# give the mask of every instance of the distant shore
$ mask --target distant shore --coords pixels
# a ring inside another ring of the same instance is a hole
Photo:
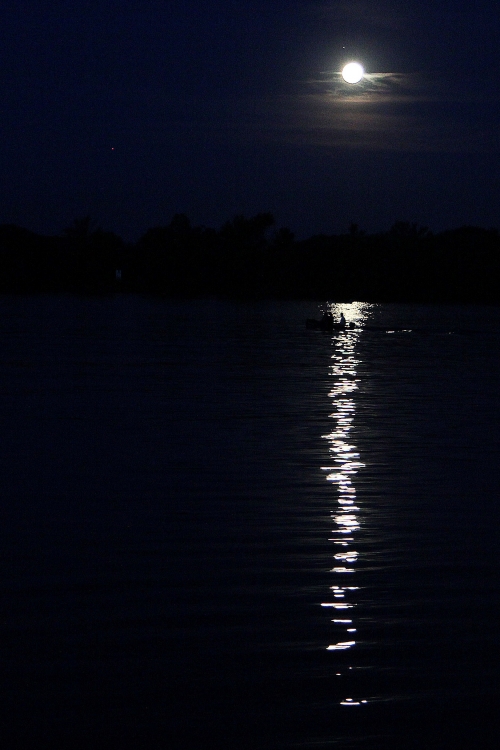
[[[250,218],[237,216],[218,230],[193,226],[185,215],[175,215],[168,225],[151,228],[134,244],[127,243],[114,233],[92,228],[90,216],[77,220],[59,236],[43,236],[14,225],[0,225],[0,294],[56,293],[101,294],[126,292],[188,298],[213,297],[241,299],[361,299],[372,302],[431,302],[500,304],[500,235],[498,230],[466,226],[437,233],[409,222],[397,222],[387,232],[367,235],[354,224],[342,235],[318,235],[298,242],[288,228],[275,228],[272,214],[264,213]]]

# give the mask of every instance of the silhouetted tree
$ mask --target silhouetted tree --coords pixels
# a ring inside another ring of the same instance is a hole
[[[359,229],[359,225],[356,223],[351,223],[349,226],[349,234],[353,239],[361,237],[365,235],[365,232]]]
[[[228,244],[232,244],[234,249],[245,249],[258,247],[265,243],[267,231],[273,226],[275,220],[271,213],[261,213],[249,219],[241,215],[236,216],[233,220],[226,223],[220,231],[220,238]]]
[[[396,221],[389,230],[389,236],[407,239],[416,239],[418,240],[427,237],[430,233],[428,228],[417,224],[406,221]]]
[[[90,215],[87,215],[83,217],[74,219],[71,225],[66,228],[63,233],[67,237],[76,240],[84,241],[88,240],[92,232],[91,228],[92,222]],[[93,228],[97,230],[97,227]]]
[[[45,237],[13,225],[0,225],[0,292],[21,293],[67,291],[90,294],[122,290],[191,297],[206,295],[242,297],[259,297],[361,299],[369,301],[500,302],[500,236],[498,230],[466,226],[436,234],[415,223],[398,221],[386,232],[368,236],[354,223],[341,235],[320,235],[298,242],[286,226],[270,234],[274,221],[272,214],[262,213],[252,217],[236,216],[219,230],[193,226],[185,214],[175,214],[168,225],[149,228],[135,245],[129,247],[115,234],[95,227],[89,215],[77,219],[58,237]],[[123,270],[122,284],[116,285],[115,269]]]
[[[100,293],[115,290],[115,271],[123,265],[125,245],[122,239],[112,232],[106,231],[94,225],[90,215],[80,218],[75,219],[71,225],[64,230],[63,234],[65,239],[66,253],[65,263],[66,273],[66,282],[73,290],[83,292]]]
[[[276,231],[273,238],[272,243],[275,248],[288,250],[293,247],[294,243],[295,237],[294,233],[287,227],[283,227]]]

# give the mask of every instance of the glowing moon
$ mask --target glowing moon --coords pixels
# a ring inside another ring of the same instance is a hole
[[[344,80],[348,83],[358,83],[362,78],[364,74],[364,69],[359,63],[355,62],[351,62],[344,67],[342,71],[342,76]]]

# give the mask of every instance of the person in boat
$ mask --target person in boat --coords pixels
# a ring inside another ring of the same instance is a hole
[[[343,314],[343,312],[341,312],[340,315],[339,326],[342,327],[342,328],[346,326],[346,320]]]

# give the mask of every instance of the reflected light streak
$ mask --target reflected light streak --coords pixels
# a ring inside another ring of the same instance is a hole
[[[355,645],[356,641],[348,641],[344,642],[340,642],[334,645],[327,646],[327,650],[346,650],[350,648]]]
[[[357,327],[332,336],[332,354],[329,375],[333,381],[328,393],[333,409],[329,416],[334,422],[334,429],[321,437],[328,441],[332,465],[321,467],[326,473],[326,479],[337,492],[331,514],[331,518],[334,524],[329,541],[344,548],[332,556],[336,564],[329,572],[336,577],[340,584],[330,586],[333,602],[324,602],[320,606],[343,610],[352,609],[357,606],[355,601],[345,601],[347,593],[358,590],[357,586],[340,586],[341,577],[354,576],[359,555],[355,547],[356,533],[361,530],[360,508],[356,503],[355,477],[364,466],[357,448],[352,442],[351,433],[355,426],[356,416],[356,404],[355,397],[360,381],[356,374],[360,363],[356,355],[356,346],[360,331],[359,324],[365,316],[362,304],[353,303],[342,306],[348,321],[356,322]],[[355,648],[357,641],[339,638],[336,643],[326,646],[328,651],[347,651]],[[343,633],[356,633],[357,629],[351,619],[336,618],[332,620],[334,627],[341,628]],[[367,700],[358,701],[349,697],[341,701],[342,706],[358,706]],[[335,320],[339,317],[341,308],[334,305],[329,305]],[[345,662],[337,662],[337,667]]]
[[[336,609],[349,609],[354,607],[356,605],[350,604],[343,604],[331,603],[329,604],[323,604],[320,606],[328,606],[333,607]]]
[[[334,555],[335,559],[337,559],[354,562],[357,558],[359,553],[355,552],[348,552],[346,553],[338,553]]]
[[[334,567],[331,571],[331,572],[344,573],[353,573],[356,571],[355,570],[351,568],[341,567]]]

